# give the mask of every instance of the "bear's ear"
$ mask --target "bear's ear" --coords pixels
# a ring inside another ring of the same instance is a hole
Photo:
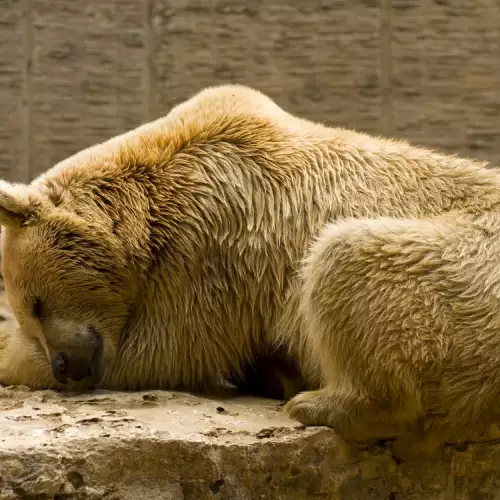
[[[30,218],[34,216],[37,210],[37,204],[29,195],[29,186],[19,183],[11,183],[0,180],[0,225],[5,226],[21,226]]]

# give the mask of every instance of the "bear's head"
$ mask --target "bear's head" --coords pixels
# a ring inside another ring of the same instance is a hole
[[[54,386],[80,390],[96,385],[111,368],[118,354],[120,338],[130,312],[128,266],[123,246],[99,217],[84,217],[71,210],[56,205],[50,197],[30,185],[8,183],[0,180],[0,223],[2,227],[2,269],[8,301],[19,324],[22,345],[40,354],[32,357],[33,371],[47,374]],[[0,357],[8,355],[8,347],[0,345]],[[0,373],[0,383],[13,383],[2,379],[6,375]],[[16,372],[14,365],[11,372]]]

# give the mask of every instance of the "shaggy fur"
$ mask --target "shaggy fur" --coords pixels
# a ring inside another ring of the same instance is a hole
[[[82,390],[94,383],[112,389],[177,388],[204,389],[218,385],[221,380],[245,378],[246,367],[283,346],[300,371],[304,388],[321,390],[301,393],[286,404],[290,414],[307,424],[330,424],[348,438],[389,436],[427,416],[434,429],[478,421],[493,408],[499,392],[500,346],[500,274],[498,270],[500,177],[482,164],[343,129],[330,128],[291,116],[258,91],[234,85],[206,89],[172,110],[166,117],[82,152],[57,165],[29,185],[0,184],[0,221],[2,226],[3,273],[10,303],[21,327],[17,333],[0,340],[0,382],[41,388],[56,387],[49,364],[55,352],[69,350],[76,356],[85,347],[89,324],[105,339],[100,377],[68,385]]]

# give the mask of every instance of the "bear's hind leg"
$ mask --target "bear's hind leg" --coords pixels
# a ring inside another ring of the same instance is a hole
[[[430,390],[444,406],[450,397],[466,398],[463,385],[457,385],[457,394],[446,393],[455,390],[453,384],[443,385],[443,375],[448,373],[461,380],[474,380],[474,372],[467,373],[473,353],[481,354],[482,371],[497,374],[491,353],[497,351],[496,325],[500,323],[496,308],[495,290],[500,289],[500,277],[496,264],[500,250],[500,216],[495,213],[477,215],[464,213],[421,220],[406,220],[385,218],[349,220],[327,226],[312,247],[302,274],[301,314],[304,321],[304,340],[310,351],[310,362],[321,365],[324,382],[321,391],[301,393],[285,406],[289,414],[307,425],[327,425],[335,428],[347,439],[379,438],[395,429],[399,435],[414,427],[426,413]],[[480,394],[472,383],[468,389],[470,394]]]

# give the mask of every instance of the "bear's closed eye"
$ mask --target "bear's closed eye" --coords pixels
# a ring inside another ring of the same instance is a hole
[[[32,309],[33,316],[39,320],[42,321],[44,316],[43,312],[43,306],[41,301],[38,297],[33,300]]]

